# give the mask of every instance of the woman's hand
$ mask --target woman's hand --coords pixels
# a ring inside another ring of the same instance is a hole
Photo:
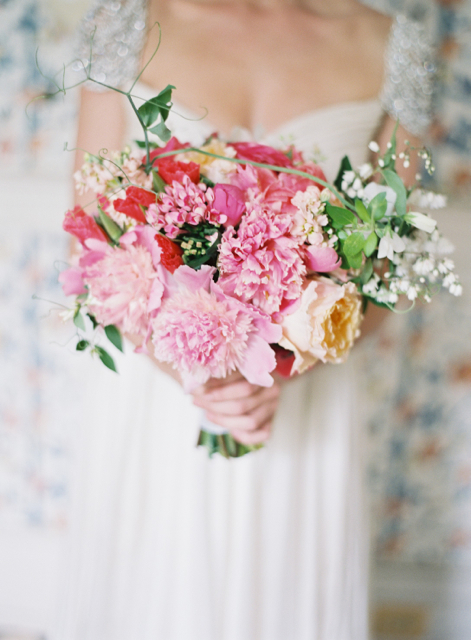
[[[273,418],[278,405],[280,393],[280,385],[276,382],[269,388],[253,385],[246,381],[241,374],[237,372],[224,379],[213,379],[193,393],[193,401],[195,405],[205,410],[208,419],[231,432],[232,436],[239,442],[246,445],[258,444],[266,441],[270,434]]]

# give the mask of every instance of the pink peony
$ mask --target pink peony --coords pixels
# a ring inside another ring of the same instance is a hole
[[[214,190],[203,185],[195,185],[186,174],[182,179],[182,183],[174,181],[172,185],[165,188],[165,193],[161,195],[160,200],[156,205],[150,205],[146,219],[158,230],[163,230],[168,237],[172,239],[176,238],[181,231],[181,227],[185,224],[196,225],[204,221],[214,224],[224,224],[227,219],[227,215],[216,210],[214,206]]]
[[[156,358],[161,361],[171,363],[181,374],[188,392],[212,377],[221,378],[236,370],[240,371],[250,383],[269,386],[274,382],[270,374],[276,367],[275,356],[269,344],[281,338],[281,328],[271,323],[269,318],[252,307],[226,295],[212,279],[215,270],[207,265],[196,272],[185,265],[176,270],[174,276],[168,276],[170,286],[160,311],[152,321],[153,337]]]
[[[115,324],[121,328],[123,332],[146,336],[152,312],[159,307],[163,292],[163,285],[155,266],[161,251],[158,246],[147,248],[149,239],[145,233],[140,237],[132,231],[122,237],[122,247],[108,247],[100,254],[98,247],[83,256],[81,263],[84,283],[88,286],[90,295],[88,307],[101,325]]]
[[[335,250],[329,246],[317,245],[304,246],[305,254],[304,253],[305,263],[309,272],[316,272],[325,273],[333,271],[341,266],[341,260]]]
[[[295,300],[300,296],[303,279],[306,269],[302,259],[299,241],[290,234],[292,220],[290,215],[278,214],[268,207],[253,205],[251,210],[243,219],[237,232],[230,228],[224,233],[219,250],[218,266],[220,271],[219,284],[227,294],[236,296],[245,302],[250,302],[263,311],[271,315],[279,312],[291,301]]]

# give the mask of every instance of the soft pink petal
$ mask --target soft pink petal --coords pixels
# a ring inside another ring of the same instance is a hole
[[[86,291],[82,277],[82,270],[76,267],[72,267],[61,272],[58,279],[62,286],[65,295],[79,295],[87,292]]]
[[[211,282],[216,269],[207,265],[204,265],[197,271],[186,265],[181,266],[174,272],[173,276],[176,282],[180,285],[186,287],[193,292],[202,288],[209,292]]]
[[[333,248],[315,245],[311,245],[305,248],[305,262],[309,271],[318,272],[328,272],[332,271],[340,266],[341,260],[336,252]]]
[[[243,360],[239,365],[239,371],[250,383],[266,387],[272,386],[274,381],[269,372],[273,371],[276,367],[276,360],[274,352],[266,341],[257,334],[250,334]]]

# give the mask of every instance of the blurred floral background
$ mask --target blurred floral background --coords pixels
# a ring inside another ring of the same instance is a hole
[[[66,537],[74,470],[75,436],[80,426],[81,412],[78,378],[91,365],[73,351],[73,332],[61,324],[55,302],[64,302],[56,281],[61,259],[66,261],[67,247],[61,229],[61,217],[71,198],[71,153],[63,150],[65,141],[73,146],[78,93],[73,91],[43,100],[30,101],[55,90],[50,77],[72,58],[71,34],[88,0],[0,0],[0,217],[3,229],[0,238],[0,531],[0,639],[11,633],[53,634],[54,605]],[[452,196],[450,208],[436,218],[457,247],[456,260],[466,293],[459,301],[442,295],[430,308],[420,308],[404,317],[393,317],[377,336],[367,341],[357,355],[362,364],[368,400],[365,407],[370,438],[368,475],[372,498],[373,562],[373,633],[376,638],[419,638],[423,640],[468,640],[471,636],[471,397],[471,264],[468,241],[471,236],[471,91],[471,0],[369,0],[369,4],[390,12],[408,12],[426,23],[440,53],[435,120],[429,134],[437,169],[434,185]]]

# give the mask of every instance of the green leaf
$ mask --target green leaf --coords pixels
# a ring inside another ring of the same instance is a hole
[[[88,347],[90,343],[86,340],[81,340],[77,343],[76,348],[76,350],[79,351],[83,351]]]
[[[391,187],[395,192],[397,197],[395,206],[397,213],[401,216],[406,215],[406,211],[407,193],[406,189],[402,180],[397,173],[388,169],[384,169],[382,173],[389,187]]]
[[[172,85],[166,85],[168,86],[156,96],[143,104],[139,107],[138,112],[145,126],[148,128],[152,126],[160,116],[162,121],[166,121],[172,105],[171,100],[172,90],[176,88]]]
[[[104,327],[105,333],[110,342],[119,350],[123,353],[123,346],[122,337],[120,332],[118,328],[114,325],[108,325]]]
[[[387,207],[386,192],[381,192],[376,195],[370,202],[368,207],[371,211],[373,217],[376,222],[382,219],[386,213]]]
[[[152,133],[156,134],[163,142],[168,142],[171,137],[171,132],[166,125],[165,122],[161,121],[154,127],[147,129]]]
[[[215,183],[205,176],[201,174],[200,178],[200,182],[204,183],[205,184],[209,187],[213,188],[215,185]]]
[[[345,254],[351,263],[351,257],[355,256],[361,252],[365,244],[365,238],[361,232],[355,232],[348,236],[346,240],[343,243],[343,250]]]
[[[352,166],[348,157],[349,156],[344,156],[341,161],[341,164],[336,178],[334,182],[334,186],[341,192],[341,186],[343,175],[345,171],[352,171]]]
[[[355,201],[355,208],[358,215],[362,221],[366,223],[370,223],[371,222],[371,218],[369,213],[364,204],[361,200],[357,199]]]
[[[166,184],[157,171],[153,170],[152,172],[153,186],[154,191],[158,193],[164,192]]]
[[[353,224],[356,220],[355,216],[352,212],[347,209],[342,208],[331,205],[328,202],[326,205],[326,212],[332,222],[332,226],[337,229],[343,228],[345,226],[349,224]]]
[[[356,269],[360,269],[362,266],[363,258],[363,254],[364,253],[360,252],[359,253],[353,256],[349,256],[348,258],[348,262],[349,262],[351,268]]]
[[[106,367],[115,372],[117,372],[117,370],[113,359],[106,350],[99,346],[95,346],[94,351],[98,354],[101,361]]]
[[[367,238],[365,243],[364,250],[365,255],[368,257],[372,255],[376,248],[378,243],[378,238],[377,234],[373,230]]]
[[[94,329],[96,329],[98,325],[98,323],[95,317],[95,316],[90,313],[87,313],[87,315],[91,321]]]
[[[86,328],[84,319],[81,313],[80,314],[80,309],[77,309],[77,310],[74,315],[73,320],[74,323],[77,328],[83,331],[85,331]]]
[[[134,142],[136,145],[138,147],[142,149],[146,149],[146,145],[145,141],[139,140],[134,140]],[[152,141],[149,141],[149,147],[152,149],[154,149],[158,147],[158,144]]]
[[[116,243],[123,234],[125,232],[101,209],[103,208],[99,207],[99,220],[101,224],[112,241]]]
[[[360,280],[363,285],[367,283],[370,279],[373,273],[373,264],[371,259],[368,259],[365,263],[365,264],[361,273]]]

